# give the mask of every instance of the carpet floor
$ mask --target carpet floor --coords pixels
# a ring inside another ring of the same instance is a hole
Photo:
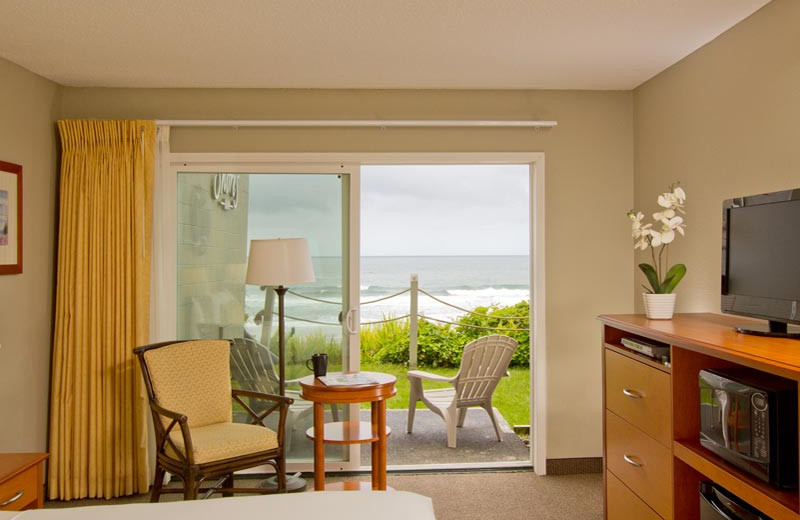
[[[520,518],[535,520],[551,520],[567,518],[571,520],[600,520],[602,516],[602,475],[594,474],[540,477],[529,471],[511,472],[430,473],[408,474],[389,474],[387,483],[394,489],[413,492],[431,497],[438,520],[473,520]],[[149,495],[137,495],[110,500],[79,500],[68,502],[49,501],[45,503],[45,508],[50,508],[146,502]],[[180,495],[166,495],[163,500],[178,500]],[[330,483],[344,477],[328,477]],[[359,479],[368,481],[370,477],[366,476]]]

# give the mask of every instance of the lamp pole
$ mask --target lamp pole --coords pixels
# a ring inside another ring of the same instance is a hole
[[[282,285],[274,289],[278,296],[279,331],[279,391],[281,396],[285,396],[285,341],[285,325],[284,302],[284,298],[288,289]]]

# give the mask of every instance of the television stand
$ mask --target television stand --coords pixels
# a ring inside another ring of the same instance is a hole
[[[740,333],[758,336],[769,337],[782,338],[800,340],[800,332],[794,331],[789,331],[788,326],[786,323],[769,320],[768,326],[758,325],[736,326],[735,330]]]

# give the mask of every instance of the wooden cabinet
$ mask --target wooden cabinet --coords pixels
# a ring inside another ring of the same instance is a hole
[[[715,482],[775,520],[800,520],[800,491],[778,489],[737,468],[700,445],[699,372],[704,369],[724,369],[745,367],[768,374],[778,375],[796,382],[800,381],[800,341],[742,335],[733,328],[744,319],[707,313],[675,315],[672,320],[648,320],[642,315],[608,315],[599,317],[603,325],[605,514],[608,520],[656,519],[673,520],[699,520],[700,509],[699,486],[702,481]],[[670,348],[670,367],[626,348],[620,340],[625,337],[642,339]]]
[[[0,510],[17,511],[28,509],[41,508],[44,500],[43,491],[43,464],[48,454],[32,453],[13,453],[11,454],[0,454]]]

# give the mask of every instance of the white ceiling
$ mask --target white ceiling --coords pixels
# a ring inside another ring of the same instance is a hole
[[[657,74],[751,14],[770,0],[0,0],[0,56],[41,75],[68,86],[150,87],[382,88],[495,88],[630,89]]]

